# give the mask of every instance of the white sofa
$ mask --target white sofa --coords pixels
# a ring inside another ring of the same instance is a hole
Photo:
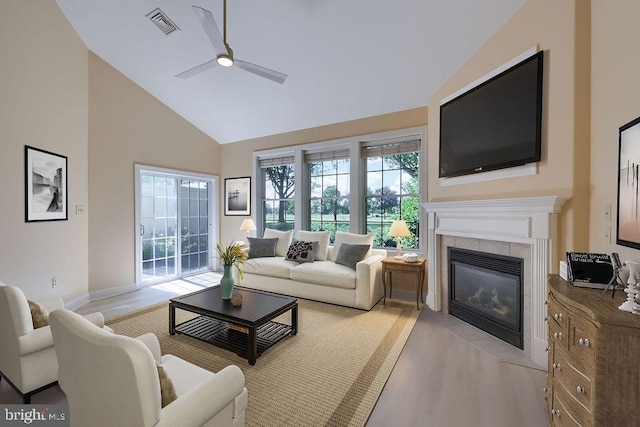
[[[236,275],[236,283],[244,287],[346,306],[367,310],[371,309],[383,296],[383,290],[381,274],[381,260],[387,256],[386,250],[378,249],[371,249],[371,255],[357,263],[355,271],[349,267],[334,263],[333,246],[328,246],[327,260],[321,260],[310,263],[301,263],[285,260],[284,256],[251,258],[242,267],[244,277],[240,280]]]

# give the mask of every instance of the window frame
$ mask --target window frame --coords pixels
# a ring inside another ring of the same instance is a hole
[[[252,202],[256,208],[255,214],[257,231],[255,235],[260,236],[265,232],[262,224],[264,191],[263,184],[264,176],[259,163],[263,160],[287,156],[293,156],[296,188],[294,196],[295,215],[294,230],[308,230],[310,226],[309,202],[311,191],[309,166],[305,161],[305,154],[326,152],[334,150],[348,150],[350,162],[350,190],[349,194],[350,216],[350,233],[366,233],[366,208],[365,204],[366,190],[366,159],[361,156],[361,148],[363,144],[381,144],[387,141],[404,140],[420,140],[418,177],[419,189],[418,195],[420,203],[424,203],[426,195],[426,184],[422,178],[426,176],[427,158],[427,126],[419,126],[410,128],[297,145],[280,148],[256,151],[253,154],[254,175],[252,192],[253,198]],[[420,208],[419,219],[419,232],[418,249],[411,249],[421,253],[426,252],[425,223],[426,216]]]

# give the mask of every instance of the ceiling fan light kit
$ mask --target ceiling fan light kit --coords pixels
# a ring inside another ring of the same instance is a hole
[[[212,44],[216,54],[215,59],[206,62],[174,76],[185,79],[201,73],[215,66],[216,64],[226,68],[236,65],[241,69],[273,81],[282,85],[288,76],[286,74],[264,67],[241,60],[234,60],[233,51],[226,41],[226,0],[223,1],[223,9],[224,37],[221,36],[219,29],[211,12],[195,5],[192,8],[204,30]]]

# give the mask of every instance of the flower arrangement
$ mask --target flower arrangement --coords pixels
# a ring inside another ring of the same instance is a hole
[[[243,272],[240,266],[244,264],[248,257],[247,251],[243,250],[241,245],[236,242],[232,242],[232,243],[223,248],[219,243],[216,246],[219,258],[225,266],[235,266],[239,273],[240,278],[243,278]]]

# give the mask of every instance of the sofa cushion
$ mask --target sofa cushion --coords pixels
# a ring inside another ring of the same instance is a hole
[[[290,261],[303,262],[314,262],[317,249],[318,245],[318,241],[310,241],[294,240],[291,244],[286,255],[285,259]]]
[[[300,230],[296,232],[296,236],[298,240],[309,241],[318,241],[318,246],[315,257],[315,260],[320,261],[327,260],[327,256],[331,233],[330,231],[312,231]]]
[[[284,260],[284,257],[265,257],[263,258],[256,258],[246,261],[242,267],[243,273],[252,274],[289,279],[290,277],[290,270],[299,264],[296,262]]]
[[[356,272],[348,267],[329,261],[320,261],[312,263],[306,263],[300,264],[291,269],[291,279],[302,282],[317,284],[332,287],[350,289],[355,289],[356,281]],[[304,286],[303,283],[298,286]]]
[[[358,234],[336,231],[334,246],[331,258],[331,261],[335,261],[340,249],[341,243],[363,244],[367,244],[371,246],[373,244],[374,234],[368,234],[364,235],[362,234]],[[366,253],[365,257],[372,255],[370,250]]]
[[[340,247],[338,253],[336,257],[335,263],[346,266],[356,271],[356,264],[362,260],[370,249],[370,245],[364,244],[354,244],[343,242]]]
[[[278,243],[276,246],[276,256],[281,257],[285,256],[292,241],[294,230],[282,231],[266,228],[262,237],[267,238],[279,238]]]
[[[274,257],[276,254],[276,246],[278,242],[278,238],[256,238],[248,237],[249,245],[249,251],[248,258],[269,257]]]

